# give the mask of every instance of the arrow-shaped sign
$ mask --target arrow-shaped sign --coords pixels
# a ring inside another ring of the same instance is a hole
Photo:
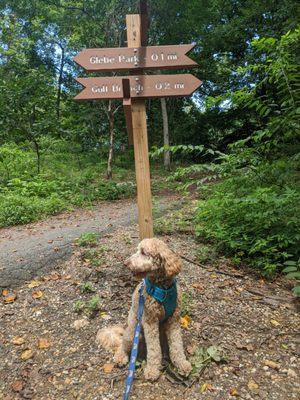
[[[188,68],[197,66],[197,63],[188,57],[186,53],[193,49],[194,45],[172,45],[168,46],[152,46],[135,48],[104,48],[86,49],[80,52],[74,59],[76,63],[88,71],[109,71],[143,69],[161,69],[184,68]]]
[[[102,77],[80,78],[75,79],[86,88],[78,94],[74,100],[114,99],[123,99],[123,94],[122,79],[129,79],[130,83],[130,93],[132,98],[139,98],[176,97],[189,96],[203,83],[191,74],[178,74],[174,75],[151,75],[129,76]]]

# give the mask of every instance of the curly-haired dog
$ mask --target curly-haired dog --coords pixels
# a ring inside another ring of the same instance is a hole
[[[181,261],[160,239],[143,239],[138,247],[137,252],[125,261],[125,265],[136,275],[146,277],[144,291],[145,305],[142,320],[142,324],[147,350],[147,364],[144,373],[146,379],[155,380],[159,378],[162,362],[162,352],[160,342],[160,330],[163,329],[166,335],[169,347],[169,352],[172,363],[177,367],[180,373],[186,376],[191,372],[191,365],[185,357],[180,326],[181,292],[178,284],[174,278],[181,271]],[[97,340],[104,348],[114,351],[114,361],[119,365],[125,365],[128,361],[128,355],[132,345],[137,318],[140,283],[136,288],[132,297],[132,304],[129,312],[127,325],[125,329],[118,326],[108,328],[98,331]],[[157,301],[157,293],[162,294],[165,301]]]

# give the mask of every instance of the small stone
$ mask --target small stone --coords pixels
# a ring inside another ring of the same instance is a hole
[[[287,375],[294,378],[297,378],[297,374],[294,370],[290,369],[287,370]]]
[[[75,330],[79,330],[87,326],[88,324],[89,326],[89,322],[86,318],[82,318],[84,319],[77,320],[73,322],[72,326]]]
[[[267,366],[273,369],[278,370],[280,369],[280,364],[277,363],[273,361],[269,360],[264,360],[265,367],[266,366]]]
[[[263,368],[263,370],[268,371],[269,368],[266,364]]]
[[[248,387],[250,390],[251,391],[255,393],[258,393],[259,389],[259,385],[252,379],[250,379],[248,383]]]

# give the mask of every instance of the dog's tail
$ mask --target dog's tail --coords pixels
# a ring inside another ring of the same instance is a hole
[[[124,329],[121,325],[116,325],[114,326],[109,327],[99,330],[96,337],[96,342],[105,349],[111,351],[115,353],[117,349],[121,346],[122,342],[122,338],[124,333]]]

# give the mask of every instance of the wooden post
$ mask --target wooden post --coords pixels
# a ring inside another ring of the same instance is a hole
[[[153,237],[153,226],[152,207],[151,188],[150,171],[148,147],[148,143],[147,126],[145,101],[140,99],[132,99],[132,118],[133,136],[135,160],[135,165],[137,188],[138,216],[140,240]],[[127,37],[128,47],[133,48],[139,48],[141,45],[141,18],[139,14],[126,15]]]

